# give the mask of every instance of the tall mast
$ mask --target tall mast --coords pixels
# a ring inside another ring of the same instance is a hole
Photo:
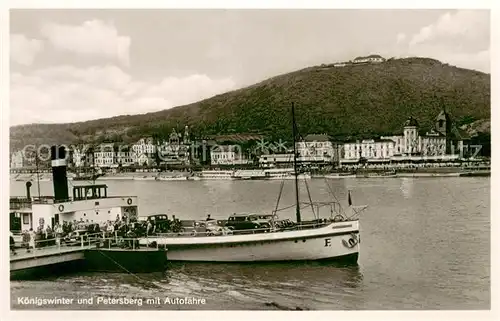
[[[295,119],[295,113],[294,104],[292,101],[292,129],[293,141],[294,167],[295,185],[296,207],[296,219],[297,223],[300,223],[301,221],[300,207],[299,200],[298,176],[297,163],[296,140],[296,131],[297,131]]]
[[[38,147],[37,150],[35,152],[35,162],[36,168],[37,182],[38,196],[39,200],[41,199],[40,182],[39,173],[39,169],[38,156],[39,158],[38,151]]]

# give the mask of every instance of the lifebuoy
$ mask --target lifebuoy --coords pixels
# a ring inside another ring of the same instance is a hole
[[[62,205],[59,205],[58,209],[60,212],[64,211],[64,205],[60,204]]]
[[[346,241],[347,240],[342,240],[342,244],[346,247],[348,248],[352,248],[358,244],[360,242],[354,233],[352,233],[350,238]]]
[[[132,199],[130,198],[128,198],[127,203],[129,205],[133,204],[132,203]]]
[[[197,234],[196,230],[194,230],[191,232],[191,236],[196,236]]]

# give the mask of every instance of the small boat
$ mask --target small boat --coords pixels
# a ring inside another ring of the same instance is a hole
[[[265,179],[266,175],[264,170],[236,170],[233,175],[235,179],[244,180],[261,179]]]
[[[361,174],[360,173],[359,177],[368,178],[384,178],[393,177],[397,177],[397,175],[395,171],[388,171],[386,172],[377,172]]]
[[[233,170],[206,170],[200,172],[199,176],[201,180],[233,180],[235,179]]]
[[[269,180],[294,180],[295,178],[295,170],[292,168],[284,168],[282,169],[269,169],[265,170],[265,178]],[[311,179],[311,175],[308,173],[298,173],[298,179]]]
[[[156,179],[160,181],[186,181],[187,179],[187,177],[186,176],[182,176],[178,175],[180,176],[158,176]]]
[[[331,173],[333,174],[328,174],[324,176],[325,178],[330,179],[339,179],[352,178],[356,178],[356,174],[350,173]]]
[[[98,179],[98,178],[102,176],[102,174],[95,174],[91,175],[77,175],[73,177],[73,180],[76,181],[94,181]]]
[[[144,176],[140,176],[134,177],[134,180],[155,180],[158,178],[155,176],[150,176],[146,175]]]

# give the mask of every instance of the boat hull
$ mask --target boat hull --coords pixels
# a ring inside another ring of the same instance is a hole
[[[169,261],[220,262],[265,262],[288,261],[308,261],[355,258],[359,255],[359,225],[357,220],[348,222],[334,223],[320,228],[270,233],[249,234],[245,235],[195,237],[164,237],[141,239],[141,244],[156,242],[166,247]]]

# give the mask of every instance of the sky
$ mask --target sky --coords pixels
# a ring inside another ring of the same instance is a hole
[[[461,67],[490,73],[490,10],[417,10],[317,9],[243,10],[119,9],[10,10],[10,125],[34,123],[61,123],[82,121],[128,114],[139,114],[162,110],[198,101],[222,93],[247,86],[277,75],[315,65],[351,60],[357,56],[379,54],[387,58],[415,56],[429,57]]]

